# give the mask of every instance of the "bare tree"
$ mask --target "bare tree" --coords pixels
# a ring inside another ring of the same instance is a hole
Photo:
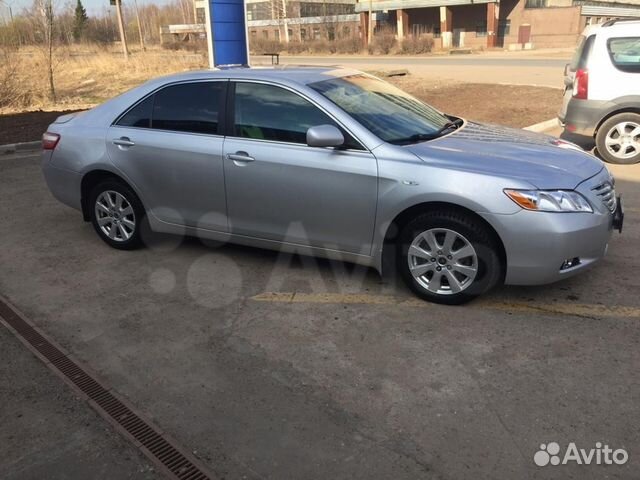
[[[35,32],[38,38],[38,44],[43,54],[47,70],[49,97],[52,102],[56,103],[56,93],[54,81],[54,72],[55,66],[54,62],[55,34],[55,16],[53,0],[34,0],[32,16]]]

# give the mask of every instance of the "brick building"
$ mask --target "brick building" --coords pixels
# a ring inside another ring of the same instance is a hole
[[[372,0],[359,0],[355,9],[360,15],[363,42],[367,43],[368,23],[371,9],[374,31],[392,30],[400,40],[407,35],[432,34],[437,41],[436,47],[446,48],[467,47],[501,47],[514,49],[523,48],[565,47],[575,45],[578,36],[586,24],[599,23],[613,18],[640,17],[640,0],[624,0],[620,2],[580,0]]]

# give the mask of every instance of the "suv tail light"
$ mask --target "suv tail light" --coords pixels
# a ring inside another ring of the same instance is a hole
[[[573,85],[573,97],[577,99],[588,99],[588,71],[585,69],[578,69],[576,72]]]
[[[58,143],[60,139],[60,135],[55,133],[45,132],[42,137],[42,148],[45,150],[54,150]]]

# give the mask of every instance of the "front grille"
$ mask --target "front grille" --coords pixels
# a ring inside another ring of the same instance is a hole
[[[607,181],[591,189],[593,190],[597,196],[599,196],[604,205],[613,213],[616,209],[617,205],[616,199],[615,190],[611,182]]]

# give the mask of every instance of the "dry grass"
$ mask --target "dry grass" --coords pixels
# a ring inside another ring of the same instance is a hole
[[[32,110],[60,110],[89,108],[129,89],[151,78],[167,74],[206,67],[208,60],[200,53],[176,52],[157,49],[145,51],[133,51],[128,62],[123,59],[121,52],[114,48],[101,48],[93,46],[60,49],[56,53],[55,79],[58,101],[54,104],[49,101],[48,95],[45,63],[40,51],[34,48],[27,48],[11,52],[1,52],[9,61],[0,62],[0,79],[4,80],[2,86],[14,90],[18,87],[20,95],[10,96],[0,103],[0,114]]]
[[[96,105],[154,77],[182,71],[206,68],[207,62],[204,54],[181,51],[169,51],[158,48],[143,52],[133,52],[128,62],[124,61],[120,52],[115,47],[105,48],[86,46],[57,51],[56,58],[55,78],[58,100],[54,105],[48,98],[46,71],[43,54],[35,48],[0,52],[0,115],[12,113],[38,110],[55,111],[86,109]],[[538,87],[475,84],[452,84],[448,82],[427,82],[419,75],[388,78],[388,80],[410,93],[449,113],[481,121],[486,121],[521,127],[554,117],[561,100],[561,90]]]

